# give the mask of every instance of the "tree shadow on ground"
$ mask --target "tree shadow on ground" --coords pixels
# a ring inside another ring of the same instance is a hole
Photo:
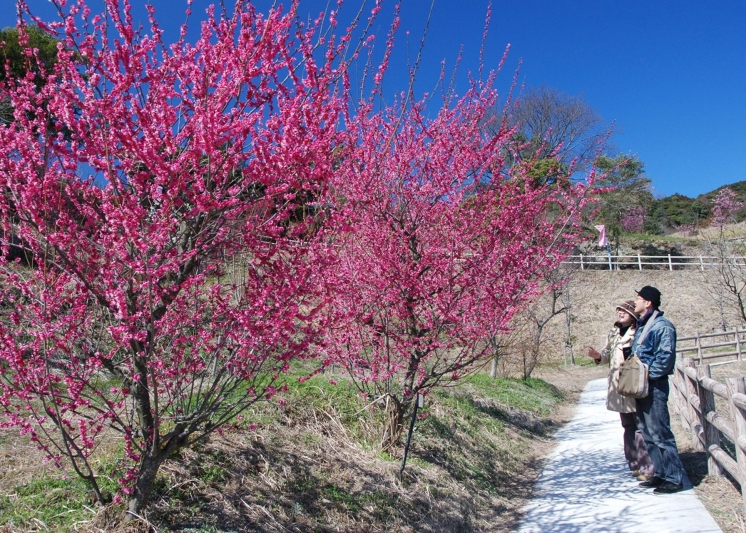
[[[441,447],[425,438],[419,440],[410,453],[413,457],[439,467],[446,471],[448,476],[458,480],[473,493],[489,493],[496,499],[496,504],[479,518],[484,520],[501,523],[499,531],[513,531],[522,517],[521,507],[534,493],[534,482],[541,471],[545,460],[543,456],[531,457],[518,451],[527,443],[549,443],[553,432],[559,426],[553,419],[537,417],[530,412],[502,405],[492,399],[468,398],[468,402],[480,418],[460,420],[449,418],[432,417],[427,421],[432,431],[440,436],[442,441],[450,443],[447,447]],[[496,422],[500,429],[494,431],[501,434],[501,438],[513,441],[518,449],[489,444],[489,439],[476,439],[474,433],[487,430],[491,422]]]
[[[328,435],[328,439],[316,433],[306,435],[306,446],[297,445],[304,440],[301,429],[299,439],[265,442],[232,436],[230,443],[224,438],[222,443],[211,443],[207,452],[186,451],[170,469],[171,480],[163,485],[172,488],[155,495],[150,519],[160,529],[166,525],[169,531],[190,531],[211,528],[217,531],[251,532],[266,533],[279,531],[328,533],[342,531],[368,532],[401,531],[460,533],[485,530],[473,524],[475,513],[474,496],[467,490],[453,490],[453,485],[443,488],[420,469],[409,469],[402,479],[397,479],[398,464],[388,461],[376,460],[362,453],[357,457],[346,446]],[[225,475],[215,480],[206,480],[204,473],[214,470],[210,457],[216,455],[224,459]],[[224,448],[225,453],[214,454],[216,447]]]

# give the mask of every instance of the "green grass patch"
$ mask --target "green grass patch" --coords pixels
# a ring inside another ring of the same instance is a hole
[[[623,233],[621,236],[621,240],[626,243],[635,240],[649,242],[653,244],[657,243],[697,245],[699,241],[697,238],[671,235],[657,235],[633,233]]]
[[[432,420],[433,429],[438,433],[441,438],[452,438],[457,428],[466,433],[473,436],[484,429],[491,431],[501,431],[503,424],[499,417],[500,413],[496,409],[482,407],[477,404],[472,396],[440,391],[436,393],[439,404],[450,411],[458,421],[456,425],[445,423],[436,419]]]
[[[295,413],[302,416],[305,411],[315,410],[317,414],[323,411],[336,420],[340,422],[351,435],[366,447],[370,445],[369,438],[361,421],[370,422],[376,415],[369,408],[362,393],[345,376],[325,374],[320,374],[300,383],[295,376],[288,379],[288,391],[283,394],[287,399],[287,407]]]
[[[537,416],[546,416],[553,412],[556,407],[565,400],[565,396],[554,386],[540,379],[532,378],[525,379],[501,378],[492,378],[485,374],[476,374],[465,378],[465,382],[471,384],[479,393],[491,398],[500,403],[513,408],[527,411]]]
[[[57,531],[70,531],[74,524],[91,519],[98,512],[95,507],[93,493],[84,481],[76,478],[62,478],[45,475],[26,484],[17,486],[8,494],[0,496],[0,526],[5,526],[13,530],[17,528],[22,529]],[[104,478],[98,478],[103,492],[113,494],[116,490],[116,484]]]

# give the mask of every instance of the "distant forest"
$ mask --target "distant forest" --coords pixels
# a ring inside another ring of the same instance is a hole
[[[708,225],[711,214],[713,200],[722,189],[729,188],[735,193],[738,200],[744,203],[744,207],[732,215],[735,221],[740,222],[746,219],[746,180],[720,187],[710,192],[700,195],[696,198],[692,198],[679,194],[653,199],[649,206],[645,217],[644,232],[654,234],[664,234],[679,231],[683,228],[696,228]]]

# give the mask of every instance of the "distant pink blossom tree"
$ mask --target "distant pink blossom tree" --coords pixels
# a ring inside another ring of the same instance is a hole
[[[689,236],[697,236],[697,228],[696,223],[691,223],[689,224],[682,224],[676,227],[677,231],[687,234]]]
[[[165,43],[151,6],[148,34],[136,31],[127,1],[105,0],[105,14],[94,15],[83,2],[52,1],[64,16],[59,23],[38,24],[60,38],[57,64],[41,86],[28,77],[3,81],[0,92],[13,106],[14,122],[0,126],[0,255],[19,242],[33,266],[0,260],[0,422],[21,428],[57,464],[69,463],[103,502],[97,479],[101,474],[90,460],[105,433],[122,437],[125,453],[120,481],[132,515],[146,507],[158,468],[172,452],[210,435],[250,404],[273,396],[291,359],[308,356],[324,319],[317,311],[324,298],[318,293],[325,260],[309,242],[298,247],[313,222],[313,209],[299,218],[299,209],[323,193],[336,164],[335,147],[341,142],[338,115],[348,107],[342,85],[351,33],[317,39],[315,26],[296,26],[297,2],[261,15],[248,1],[238,0],[233,13],[218,15],[211,7],[195,43],[186,42],[186,27],[174,44]],[[29,14],[24,0],[18,0],[19,12]]]
[[[536,182],[529,163],[511,167],[505,163],[505,154],[519,147],[512,145],[513,131],[505,126],[509,121],[494,116],[497,128],[486,128],[484,118],[495,105],[494,73],[485,83],[474,82],[461,99],[446,99],[439,110],[426,110],[425,101],[409,105],[407,97],[379,112],[368,102],[346,127],[351,137],[334,178],[330,203],[337,210],[327,229],[339,256],[325,278],[334,296],[335,320],[330,321],[326,362],[342,364],[369,399],[385,407],[387,418],[382,433],[382,447],[391,450],[399,439],[406,416],[418,395],[457,380],[493,357],[491,339],[507,331],[514,314],[542,292],[542,276],[561,262],[578,238],[578,225],[587,185],[573,183],[564,175],[551,184]]]
[[[623,212],[620,223],[623,230],[628,233],[637,233],[643,230],[646,209],[642,206],[637,205],[628,208]]]
[[[734,222],[734,214],[744,206],[743,202],[738,201],[736,193],[731,189],[726,187],[719,192],[713,201],[712,218],[712,223],[722,228],[727,222]]]
[[[719,191],[713,202],[711,223],[718,227],[719,231],[714,237],[708,237],[710,253],[715,259],[714,264],[714,269],[703,271],[704,280],[720,311],[723,329],[726,330],[730,315],[734,311],[739,320],[746,323],[746,270],[739,260],[743,253],[741,239],[727,236],[725,225],[730,222],[735,222],[735,214],[743,207],[743,203],[737,200],[737,194],[731,189],[727,187]]]

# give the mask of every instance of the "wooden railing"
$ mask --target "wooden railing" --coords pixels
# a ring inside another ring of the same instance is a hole
[[[725,384],[712,379],[710,365],[697,364],[693,359],[687,358],[676,362],[673,392],[674,404],[681,417],[683,425],[691,431],[693,445],[696,451],[706,451],[708,458],[708,475],[722,476],[726,470],[740,486],[744,505],[746,508],[746,383],[743,377],[727,378]],[[729,440],[734,450],[735,459],[721,447],[721,434]],[[728,402],[727,413],[717,411],[715,395]]]
[[[671,254],[660,256],[628,255],[609,255],[601,253],[597,254],[587,255],[582,254],[569,256],[563,264],[578,265],[581,270],[592,269],[612,270],[631,269],[641,270],[646,269],[662,269],[666,270],[683,269],[696,269],[703,270],[721,265],[724,261],[740,267],[746,267],[746,257],[730,257],[726,258],[711,256],[680,256]]]
[[[677,338],[677,359],[688,358],[695,358],[699,364],[711,361],[716,364],[743,360],[746,350],[746,329],[733,329],[735,330],[703,334],[698,333],[694,336]]]

